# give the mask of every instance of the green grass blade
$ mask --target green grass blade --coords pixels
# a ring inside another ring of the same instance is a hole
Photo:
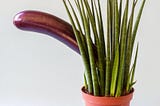
[[[122,10],[122,0],[120,0],[119,7],[119,28],[121,26],[121,22]]]
[[[132,69],[131,69],[127,76],[127,82],[125,90],[125,91],[127,94],[130,88],[131,76]]]
[[[116,90],[117,85],[116,87],[117,79],[118,72],[119,62],[119,18],[118,5],[118,1],[116,0],[114,0],[114,5],[115,3],[114,7],[115,13],[114,11],[114,16],[115,22],[114,20],[115,26],[114,24],[115,28],[115,38],[114,36],[115,40],[114,39],[115,43],[116,46],[115,47],[116,50],[114,51],[116,51],[115,56],[114,64],[113,65],[112,73],[111,88],[111,92],[110,92],[112,97],[113,95],[114,97]]]
[[[82,32],[84,32],[84,18],[83,15],[84,15],[83,8],[83,4],[81,7],[80,3],[81,4],[79,0],[74,0],[77,8],[79,12],[82,24],[82,28],[83,30]]]
[[[84,60],[84,65],[86,70],[87,82],[88,88],[88,92],[92,94],[93,90],[92,79],[90,69],[90,65],[89,60],[85,52],[84,48],[82,44],[82,42],[80,38],[79,34],[76,28],[75,22],[74,22],[71,14],[65,0],[63,0],[64,5],[68,14],[70,20],[75,34],[77,41],[77,42],[79,46],[80,52],[82,56],[83,62]]]
[[[117,87],[116,94],[115,96],[117,97],[122,95],[123,91],[124,76],[125,62],[126,47],[127,32],[127,24],[128,14],[129,0],[126,1],[126,5],[125,7],[123,19],[122,24],[121,34],[120,49],[120,62],[119,69],[118,78]]]
[[[103,52],[104,58],[105,56],[105,46],[104,33],[104,29],[103,25],[104,27],[103,23],[102,12],[100,2],[100,0],[98,0],[98,4],[99,16],[99,33],[101,45],[103,47],[101,47]],[[104,64],[105,64],[105,63],[104,62]]]
[[[97,26],[92,13],[91,10],[90,6],[89,5],[88,0],[84,0],[84,4],[85,4],[86,11],[89,17],[88,17],[90,21],[93,31],[94,36],[96,36],[98,38]]]
[[[110,96],[115,96],[116,90],[117,85],[116,87],[117,81],[117,80],[119,65],[119,46],[117,43],[116,47],[117,45],[116,49],[116,53],[113,66],[112,73],[111,83],[110,90]]]
[[[110,59],[107,55],[106,66],[106,72],[105,76],[106,74],[105,79],[105,96],[110,96],[110,89],[111,79],[111,75],[112,73],[110,67]]]
[[[132,7],[131,15],[130,16],[128,25],[127,34],[127,44],[126,49],[127,47],[126,52],[126,57],[125,70],[124,77],[125,75],[124,82],[124,90],[125,88],[127,92],[128,86],[128,77],[130,68],[132,53],[132,46],[131,48],[132,42],[132,31],[133,23],[134,15],[135,7],[136,3],[135,0],[133,0]]]
[[[93,87],[93,91],[95,96],[98,96],[99,94],[99,88],[98,77],[96,69],[96,65],[95,62],[96,64],[94,56],[94,51],[92,47],[92,41],[90,35],[87,34],[86,37],[87,41],[87,45],[89,54],[90,63],[92,75]]]
[[[99,88],[98,77],[96,67],[96,61],[95,60],[93,46],[92,45],[93,43],[91,38],[89,26],[90,24],[86,24],[86,36],[87,44],[89,55],[91,70],[92,74],[93,88],[94,95],[97,96],[99,95]],[[94,22],[95,27],[94,25],[94,27],[92,26],[93,29],[96,30],[96,26],[94,20],[91,10],[91,9],[87,0],[82,1],[84,2],[87,13],[89,19],[88,22],[89,23],[89,21]],[[86,21],[85,23],[87,23]]]
[[[114,0],[115,2],[114,8],[115,12],[115,19],[114,17],[115,21],[114,20],[115,24],[114,26],[115,26],[114,30],[115,28],[115,45],[119,45],[119,34],[120,30],[119,23],[119,16],[118,5],[118,1],[117,0]],[[118,46],[115,46],[115,51],[117,48],[116,47]]]
[[[86,72],[85,74],[86,70],[84,73],[84,85],[85,89],[88,89],[87,81]]]
[[[106,54],[105,51],[106,53],[105,47],[105,43],[104,36],[105,38],[104,34],[105,36],[104,32],[104,28],[102,15],[102,11],[101,7],[100,0],[97,0],[98,4],[98,11],[99,15],[97,16],[99,16],[98,20],[99,32],[99,36],[101,48],[102,54],[104,59],[106,55],[104,54]],[[103,62],[104,67],[105,67],[105,62]],[[105,69],[106,68],[104,68],[104,69]]]
[[[79,22],[78,16],[76,15],[76,13],[70,1],[68,0],[68,2],[70,6],[73,14],[73,16],[75,19],[79,31],[80,37],[82,41],[82,44],[86,53],[86,55],[88,55],[88,51],[86,46],[86,40],[85,38],[82,31],[82,28],[81,28],[80,22]],[[80,19],[83,20],[83,19]],[[75,2],[76,3],[76,1]],[[77,7],[78,8],[78,7]],[[82,17],[81,17],[82,18]]]
[[[95,11],[94,8],[95,10],[94,6],[95,8],[94,4],[94,0],[91,0],[91,8],[94,20],[95,20]]]
[[[103,33],[102,31],[101,33],[102,29],[100,29],[104,27],[100,25],[103,25],[101,24],[101,20],[100,16],[99,11],[102,11],[98,9],[100,8],[97,8],[97,6],[95,2],[94,1],[95,13],[97,17],[96,17],[98,25],[99,28],[97,30],[99,31],[99,35],[99,39],[96,37],[95,36],[97,44],[98,58],[98,66],[100,73],[100,79],[99,77],[100,81],[100,90],[101,96],[104,96],[105,94],[105,56],[104,49],[105,51],[104,46],[102,43],[103,41],[100,40],[105,40],[100,37],[105,35],[100,35],[100,34],[104,34]]]
[[[132,90],[133,86],[135,83],[134,79],[135,73],[136,64],[137,60],[138,50],[139,45],[137,43],[136,54],[135,55],[134,62],[130,71],[128,75],[127,85],[126,89],[126,93],[128,93]]]
[[[135,39],[137,32],[140,21],[143,10],[146,0],[143,0],[141,6],[137,17],[136,20],[133,31],[132,36],[132,50],[133,48]]]
[[[136,65],[137,62],[138,50],[139,45],[137,44],[136,52],[133,65],[132,69],[133,69],[131,76],[131,84],[134,83],[134,78]],[[131,85],[131,87],[132,87],[132,86]],[[130,89],[131,89],[131,88],[130,87]]]
[[[112,27],[111,25],[112,30],[111,35],[111,63],[112,61],[111,65],[113,65],[113,63],[115,55],[115,0],[110,0],[111,6],[111,21],[112,25],[111,23]]]
[[[68,2],[71,8],[73,14],[76,22],[79,30],[82,35],[82,30],[79,20],[73,7],[70,1],[68,0]]]
[[[105,76],[106,74],[105,81],[105,96],[109,96],[110,95],[110,91],[111,77],[112,72],[111,71],[111,60],[110,62],[111,56],[110,57],[111,53],[111,7],[110,0],[107,0],[107,38],[106,42],[107,40],[106,53],[106,72]]]

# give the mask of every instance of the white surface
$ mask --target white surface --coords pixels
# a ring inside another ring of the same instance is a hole
[[[47,12],[55,15],[65,20],[68,20],[68,18],[64,8],[61,0],[5,0],[3,1],[1,0],[0,7],[0,106],[82,106],[83,102],[81,98],[80,89],[82,85],[83,77],[83,65],[80,56],[75,53],[64,45],[52,38],[41,34],[21,31],[15,28],[12,23],[13,16],[17,13],[23,10],[38,10]],[[160,45],[159,27],[160,21],[159,23],[160,16],[159,12],[160,10],[160,0],[147,0],[147,1],[138,32],[138,36],[137,39],[140,43],[139,55],[138,60],[136,76],[137,82],[135,89],[134,98],[130,106],[160,106],[160,100],[159,102],[160,94],[160,76],[159,78],[160,72],[159,65],[160,55],[159,57],[160,51],[159,45]]]

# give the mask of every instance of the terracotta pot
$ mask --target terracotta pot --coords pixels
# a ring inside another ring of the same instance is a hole
[[[130,106],[130,102],[133,96],[134,89],[130,94],[124,96],[118,97],[100,97],[91,95],[84,92],[84,88],[82,88],[82,96],[85,102],[85,106]]]

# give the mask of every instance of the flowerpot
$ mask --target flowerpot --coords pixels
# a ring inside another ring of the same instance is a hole
[[[83,86],[82,91],[82,96],[85,102],[85,106],[130,106],[130,102],[133,96],[134,89],[131,93],[130,93],[124,96],[118,97],[104,97],[94,96],[89,94],[83,91],[85,91],[85,90]]]

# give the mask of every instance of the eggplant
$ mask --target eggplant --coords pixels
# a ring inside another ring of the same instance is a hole
[[[15,15],[15,16],[13,20],[13,24],[18,28],[22,30],[29,31],[31,31],[45,34],[50,36],[60,41],[65,44],[73,50],[80,54],[80,53],[76,39],[71,25],[65,21],[55,16],[48,13],[37,11],[31,11],[27,10],[29,11],[23,11]]]

